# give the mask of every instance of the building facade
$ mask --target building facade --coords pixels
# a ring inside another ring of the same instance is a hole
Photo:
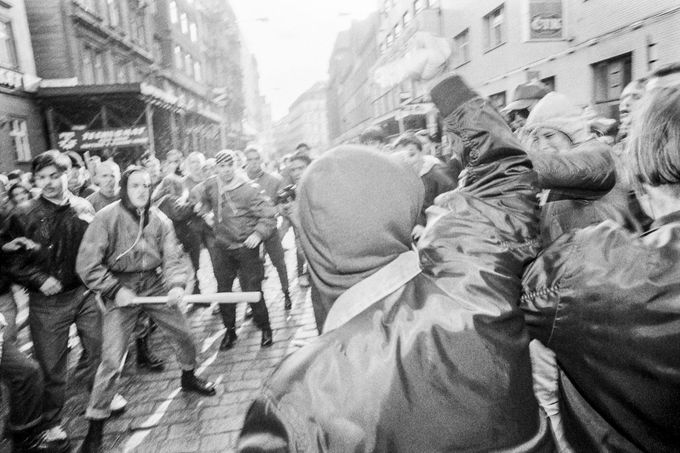
[[[377,36],[379,21],[378,13],[374,13],[362,21],[354,22],[349,29],[342,32],[337,36],[330,59],[328,71],[329,75],[327,100],[328,104],[328,119],[329,137],[332,143],[341,143],[347,139],[360,134],[362,130],[369,126],[374,117],[373,104],[371,99],[372,89],[372,82],[371,71],[379,55]]]
[[[445,27],[454,44],[454,51],[448,66],[463,75],[483,94],[491,98],[500,106],[510,102],[515,86],[529,80],[542,80],[556,90],[565,94],[582,106],[591,105],[602,114],[616,119],[618,102],[621,91],[631,80],[641,77],[663,64],[680,61],[680,4],[672,0],[650,0],[642,2],[631,0],[572,1],[562,0],[519,0],[502,2],[494,0],[442,0],[441,7],[455,13],[446,15]]]
[[[278,156],[293,152],[298,144],[305,143],[311,148],[313,153],[318,155],[326,151],[329,147],[327,100],[327,84],[323,82],[318,82],[297,98],[290,107],[288,114],[275,124],[275,144]]]
[[[514,89],[518,84],[539,79],[556,90],[565,94],[582,107],[591,106],[601,114],[616,119],[618,114],[617,107],[620,94],[627,83],[662,65],[680,61],[680,4],[674,0],[585,0],[378,0],[379,29],[375,36],[380,54],[365,79],[372,88],[370,99],[373,109],[373,124],[381,125],[390,136],[411,129],[427,128],[432,132],[437,129],[437,113],[428,99],[428,88],[433,76],[456,70],[476,89],[500,108],[511,101]],[[390,84],[380,84],[376,74],[383,68],[389,68],[414,51],[414,41],[424,33],[428,36],[446,39],[451,49],[449,57],[425,78],[416,75]],[[332,87],[339,71],[332,61],[328,68]],[[337,121],[341,114],[329,95],[329,104],[334,110],[328,114]],[[343,141],[352,139],[353,131]]]
[[[0,171],[8,171],[17,168],[28,169],[33,156],[45,150],[44,124],[40,110],[35,101],[35,93],[38,83],[36,76],[34,58],[24,1],[20,0],[2,0],[0,4]]]
[[[215,100],[217,90],[224,90],[227,83],[211,63],[213,46],[228,47],[232,51],[232,41],[224,40],[214,44],[216,30],[235,30],[236,18],[222,12],[230,7],[222,1],[223,9],[212,9],[211,0],[27,0],[27,11],[39,77],[43,78],[38,94],[39,101],[45,112],[50,146],[99,154],[113,155],[122,163],[132,162],[147,149],[162,158],[169,149],[178,149],[185,153],[198,150],[210,155],[226,145],[231,125],[225,106]],[[215,21],[226,21],[217,27]]]

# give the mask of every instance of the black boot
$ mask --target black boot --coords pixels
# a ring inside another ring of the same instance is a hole
[[[141,337],[136,340],[137,352],[137,364],[139,368],[144,368],[154,372],[159,372],[164,370],[164,360],[154,355],[152,351],[149,349],[148,342],[148,334]]]
[[[284,309],[286,310],[290,310],[292,307],[292,299],[291,301],[290,295],[288,291],[284,291]]]
[[[216,394],[215,388],[213,383],[206,380],[200,378],[195,375],[193,370],[188,371],[183,371],[181,379],[181,386],[182,390],[186,391],[190,391],[206,396],[212,396]]]
[[[102,433],[104,424],[104,420],[91,420],[89,424],[89,428],[86,436],[80,448],[79,453],[100,453],[103,451],[102,446]]]
[[[267,327],[267,328],[262,329],[262,334],[261,347],[270,347],[273,343],[273,338],[271,328]]]
[[[232,348],[238,338],[236,334],[235,329],[231,328],[228,328],[226,333],[220,345],[220,350],[228,350]]]

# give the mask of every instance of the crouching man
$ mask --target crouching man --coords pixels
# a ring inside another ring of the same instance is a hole
[[[110,416],[110,403],[117,389],[122,362],[140,310],[145,311],[156,324],[167,331],[177,345],[177,358],[183,371],[181,381],[182,389],[205,395],[215,395],[214,385],[195,376],[196,348],[186,319],[177,306],[184,294],[185,268],[180,258],[180,249],[170,220],[155,207],[150,207],[151,180],[148,171],[140,167],[132,167],[123,174],[121,180],[121,199],[107,206],[98,212],[86,232],[79,251],[76,267],[77,271],[87,286],[101,294],[106,306],[103,318],[103,353],[86,413],[91,425],[82,447],[83,452],[95,452],[101,449],[103,421]],[[135,296],[156,296],[168,294],[168,305],[132,305]]]

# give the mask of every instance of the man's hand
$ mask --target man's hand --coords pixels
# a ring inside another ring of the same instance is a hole
[[[18,237],[9,242],[4,244],[2,247],[2,252],[13,252],[23,249],[31,251],[36,250],[40,248],[39,244],[25,237]]]
[[[411,234],[412,236],[413,241],[417,243],[422,235],[425,229],[426,228],[421,225],[416,225],[413,229]]]
[[[257,232],[253,232],[244,242],[244,244],[247,248],[252,249],[258,246],[262,240],[260,236]]]
[[[133,300],[137,296],[134,292],[129,289],[125,287],[121,287],[116,293],[114,302],[117,307],[125,307],[131,305]]]
[[[50,276],[41,286],[39,289],[44,295],[49,296],[54,295],[62,291],[63,288],[61,282],[55,278]]]
[[[181,309],[183,304],[184,290],[179,287],[174,287],[169,290],[167,297],[168,298],[167,305],[172,308],[173,307],[178,307]]]

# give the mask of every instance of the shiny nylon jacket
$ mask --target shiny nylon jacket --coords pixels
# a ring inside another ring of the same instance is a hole
[[[529,339],[518,304],[522,270],[538,251],[535,178],[528,159],[498,113],[454,76],[443,83],[452,84],[458,99],[446,118],[446,130],[461,135],[466,143],[464,160],[470,173],[467,186],[446,196],[439,209],[442,213],[421,239],[420,262],[422,270],[389,296],[377,299],[365,310],[286,358],[274,373],[247,414],[239,443],[239,451],[350,452],[553,451],[552,437],[534,399],[528,348]],[[380,275],[380,271],[356,285],[361,285]]]
[[[526,272],[521,303],[531,334],[555,352],[559,369],[560,409],[568,441],[576,451],[593,452],[680,452],[680,267],[680,212],[654,223],[653,229],[640,237],[609,221],[562,236],[545,250]]]

